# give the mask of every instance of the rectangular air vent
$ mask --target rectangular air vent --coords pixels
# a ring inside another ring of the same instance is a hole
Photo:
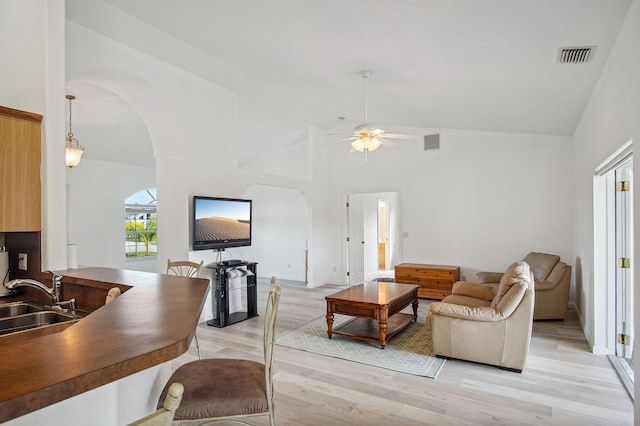
[[[572,47],[562,48],[559,50],[558,61],[560,63],[569,63],[573,64],[586,63],[590,62],[593,56],[595,49],[594,45],[589,47]]]
[[[425,135],[424,138],[424,150],[430,150],[439,149],[440,147],[440,138],[439,140],[440,135],[439,134],[435,134],[433,135]]]

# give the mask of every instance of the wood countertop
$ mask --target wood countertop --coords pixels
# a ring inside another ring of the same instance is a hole
[[[0,345],[0,422],[4,422],[176,358],[187,351],[193,338],[208,289],[208,279],[195,279],[151,273],[105,268],[83,268],[72,270],[55,271],[64,276],[63,283],[73,283],[103,289],[119,286],[129,289],[111,303],[100,308],[62,331],[19,342]]]

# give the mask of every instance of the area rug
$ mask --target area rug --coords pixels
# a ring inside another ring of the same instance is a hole
[[[431,329],[424,323],[429,306],[425,304],[419,306],[417,323],[411,323],[402,331],[388,341],[384,350],[377,343],[348,338],[343,336],[335,335],[330,340],[327,336],[327,325],[325,316],[321,315],[276,336],[276,344],[283,346],[378,367],[395,371],[432,378],[436,377],[444,364],[445,360],[434,357],[432,352]],[[347,316],[335,315],[334,322],[334,327],[352,318]],[[404,312],[411,312],[411,308],[407,308]]]
[[[370,281],[385,282],[395,282],[395,278],[391,277],[377,277],[379,278],[374,278]]]

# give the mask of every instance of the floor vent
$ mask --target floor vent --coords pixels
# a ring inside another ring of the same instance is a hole
[[[440,147],[440,136],[439,134],[435,134],[433,135],[425,135],[424,138],[424,150],[432,150],[439,149]]]
[[[569,63],[573,64],[586,63],[590,62],[593,56],[595,49],[595,45],[590,47],[572,47],[562,48],[559,50],[558,61],[560,63]]]

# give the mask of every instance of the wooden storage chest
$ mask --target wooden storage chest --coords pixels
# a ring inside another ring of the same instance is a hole
[[[420,286],[418,290],[418,297],[423,298],[436,299],[440,300],[451,294],[452,288],[454,283],[460,280],[460,268],[456,266],[405,263],[395,266],[395,281],[399,283],[416,284]]]

